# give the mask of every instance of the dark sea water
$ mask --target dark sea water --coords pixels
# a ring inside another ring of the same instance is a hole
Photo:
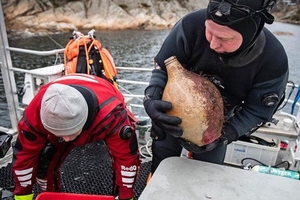
[[[153,59],[159,50],[165,38],[169,32],[169,30],[121,30],[119,31],[96,31],[96,35],[101,41],[102,45],[108,49],[113,56],[116,66],[121,67],[130,67],[153,68]],[[267,26],[273,33],[284,32],[284,34],[276,34],[279,40],[281,41],[285,48],[289,58],[290,70],[290,79],[298,85],[300,82],[300,72],[299,68],[300,54],[300,50],[299,46],[300,42],[300,26],[281,23],[275,23]],[[71,33],[66,34],[60,34],[48,36],[30,37],[25,38],[9,39],[9,46],[37,50],[50,50],[64,48]],[[57,59],[55,56],[34,56],[27,54],[22,54],[13,52],[11,55],[14,67],[18,67],[26,69],[32,69],[46,66],[54,64]],[[0,84],[0,126],[10,127],[10,123],[8,117],[8,113],[4,90],[2,77],[1,75]],[[124,78],[129,79],[132,77],[138,78],[143,81],[149,81],[150,73],[146,74],[138,73],[128,73],[120,72],[119,77],[120,79]],[[16,74],[16,81],[18,86],[21,87],[23,83],[24,77],[20,74]],[[137,91],[142,92],[144,88],[142,87],[132,85],[125,89],[132,91]]]
[[[153,68],[153,59],[162,44],[164,39],[169,32],[169,30],[122,30],[120,31],[96,31],[96,37],[101,40],[102,45],[109,50],[113,57],[117,67],[130,67]],[[29,49],[34,50],[42,50],[44,51],[64,48],[69,40],[71,33],[61,34],[48,36],[28,37],[13,39],[9,39],[9,46]],[[54,56],[36,56],[28,54],[23,54],[15,52],[11,52],[11,56],[14,68],[15,67],[26,69],[33,69],[53,65],[57,61],[61,60],[63,63],[63,55],[58,59]],[[6,102],[2,76],[0,82],[0,126],[10,127],[10,122],[8,118],[8,110]],[[148,81],[150,77],[151,73],[132,72],[118,71],[118,78],[121,79],[125,78],[128,80],[134,79],[135,80],[139,79],[141,81]],[[131,91],[135,91],[134,94],[142,94],[145,87],[131,84],[126,85],[126,90]],[[16,73],[15,79],[19,88],[22,88],[24,81],[24,75],[21,73]],[[81,31],[86,34],[87,32]]]

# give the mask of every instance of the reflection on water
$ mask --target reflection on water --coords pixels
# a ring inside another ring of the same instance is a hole
[[[149,68],[153,67],[153,59],[160,48],[164,39],[170,30],[121,30],[119,31],[96,31],[97,36],[105,47],[109,50],[114,58],[116,65],[120,67],[134,67]],[[293,80],[296,84],[300,84],[300,70],[297,70],[300,56],[299,46],[300,40],[300,26],[281,23],[276,23],[266,26],[273,32],[277,32],[282,31],[292,33],[288,34],[276,35],[283,44],[286,49],[289,58],[290,68],[290,80]],[[64,48],[71,33],[69,34],[61,34],[49,36],[15,39],[9,41],[9,46],[37,50],[48,50]],[[28,69],[32,69],[55,64],[56,56],[34,56],[27,54],[13,53],[11,55],[13,63],[13,66]],[[2,79],[0,79],[0,126],[10,127],[10,123],[7,118],[8,114]],[[150,73],[145,76],[140,73],[131,73],[119,72],[119,78],[127,77],[128,80],[132,77],[139,78],[144,81],[149,81]],[[126,89],[133,91],[137,90],[142,94],[144,87],[132,85],[130,84]],[[24,77],[20,74],[16,74],[16,79],[18,86],[22,86]]]

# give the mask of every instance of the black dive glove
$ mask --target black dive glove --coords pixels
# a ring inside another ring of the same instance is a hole
[[[151,131],[150,134],[151,138],[153,138],[155,140],[165,140],[166,138],[166,133],[163,132],[162,129],[161,129],[152,121]]]
[[[198,153],[203,153],[211,151],[216,148],[221,146],[230,144],[232,142],[237,140],[238,139],[238,135],[237,132],[234,127],[229,124],[225,124],[222,131],[222,135],[217,139],[211,143],[204,146],[199,147],[199,146],[194,144],[194,143],[187,141],[181,138],[178,138],[178,141],[182,147],[183,147],[187,150],[193,153],[200,154]]]
[[[147,113],[152,121],[151,137],[156,140],[163,140],[166,138],[166,134],[168,133],[175,137],[180,137],[183,133],[181,128],[178,126],[181,122],[180,118],[167,115],[168,114],[164,113],[172,108],[171,102],[161,100],[162,98],[163,91],[167,82],[167,75],[165,71],[157,69],[152,70],[152,75],[150,79],[149,86],[145,90],[144,106]]]

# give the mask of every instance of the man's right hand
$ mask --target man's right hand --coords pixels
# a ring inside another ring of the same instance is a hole
[[[177,117],[171,116],[170,116],[164,112],[168,111],[172,108],[172,104],[169,102],[161,100],[155,100],[149,99],[144,102],[144,106],[147,113],[151,119],[152,121],[152,126],[151,135],[153,139],[159,140],[163,140],[166,138],[165,134],[169,134],[175,137],[181,137],[183,133],[182,129],[178,126],[181,122],[181,119]]]
[[[151,132],[152,137],[157,140],[161,140],[165,139],[165,134],[168,133],[176,137],[180,137],[183,133],[182,129],[178,126],[181,122],[180,118],[167,115],[168,114],[164,113],[172,108],[171,102],[167,102],[162,100],[162,94],[167,82],[167,74],[165,71],[157,69],[152,70],[152,75],[150,79],[149,86],[145,90],[144,106],[147,113],[152,121],[153,126]]]

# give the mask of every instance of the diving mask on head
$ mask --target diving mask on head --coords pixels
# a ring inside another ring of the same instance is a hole
[[[222,61],[228,65],[233,66],[243,66],[252,61],[257,57],[263,48],[265,39],[261,34],[265,23],[272,24],[274,20],[274,18],[269,12],[275,4],[276,0],[210,0],[207,8],[206,17],[207,20],[211,20],[217,24],[223,26],[227,26],[232,29],[238,32],[242,35],[243,39],[241,46],[237,50],[233,52],[219,53],[220,57]],[[254,44],[257,47],[253,48]],[[260,35],[260,41],[258,39]]]
[[[217,23],[221,25],[229,26],[236,23],[248,18],[253,18],[260,17],[264,22],[268,24],[272,24],[274,20],[274,18],[269,12],[272,8],[274,6],[275,2],[274,0],[267,0],[265,4],[259,9],[256,9],[249,6],[235,3],[234,2],[233,0],[224,0],[220,1],[216,0],[210,0],[208,7],[208,12],[212,20]]]

